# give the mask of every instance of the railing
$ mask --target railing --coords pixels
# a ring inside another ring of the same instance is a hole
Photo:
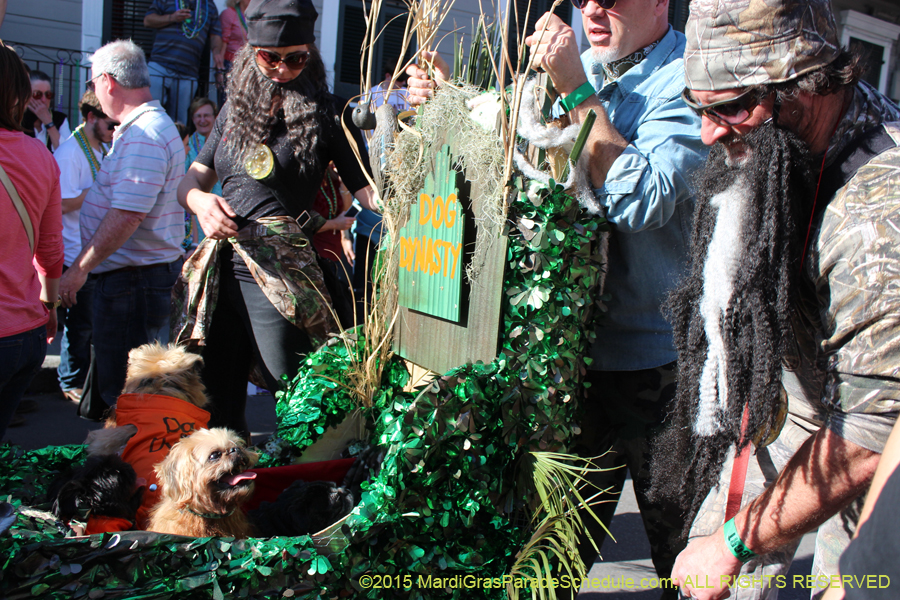
[[[52,90],[54,91],[53,108],[67,115],[72,129],[81,121],[78,111],[78,103],[85,88],[85,82],[90,76],[90,67],[89,54],[81,51],[15,43],[11,44],[29,68],[42,71],[52,78]]]
[[[18,43],[11,44],[29,68],[42,71],[51,77],[54,94],[53,108],[66,114],[72,129],[81,122],[78,104],[85,90],[86,81],[91,77],[90,52],[78,50],[66,49]],[[214,81],[201,81],[195,96],[205,96],[211,92],[210,97],[216,100],[216,86]],[[175,78],[164,78],[165,84],[175,88],[181,85],[191,85],[192,81]],[[177,114],[181,107],[176,107]]]

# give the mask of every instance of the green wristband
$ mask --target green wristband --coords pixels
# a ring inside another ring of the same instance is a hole
[[[736,529],[733,518],[724,524],[724,537],[727,545],[734,556],[744,563],[757,556],[752,550],[747,547],[741,539]]]
[[[560,104],[566,113],[570,112],[579,105],[589,98],[595,95],[595,91],[590,82],[586,82],[564,98],[560,98]]]

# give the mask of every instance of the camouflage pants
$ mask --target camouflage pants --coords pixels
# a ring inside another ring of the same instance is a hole
[[[662,425],[675,391],[675,369],[673,363],[653,369],[627,372],[589,372],[585,380],[591,384],[588,389],[580,435],[575,441],[574,452],[583,457],[603,456],[594,462],[608,471],[591,474],[590,480],[600,489],[607,489],[611,492],[600,497],[606,501],[593,510],[607,527],[611,522],[626,478],[626,473],[630,471],[645,530],[649,539],[654,567],[660,577],[669,577],[677,554],[687,545],[682,535],[683,521],[681,508],[675,503],[652,502],[646,497],[650,484],[650,442]],[[592,518],[586,517],[584,521],[599,548],[607,534]],[[579,547],[586,566],[590,568],[598,555],[589,542],[582,542]]]
[[[761,494],[775,479],[800,446],[817,431],[819,424],[790,414],[783,430],[776,441],[752,455],[749,462],[741,506],[745,506]],[[749,576],[756,582],[750,588],[735,587],[731,589],[731,599],[736,600],[775,600],[781,588],[808,587],[807,582],[797,583],[788,578],[787,574],[800,539],[776,551],[753,559],[743,566],[741,573]],[[827,577],[838,573],[838,559],[854,534],[856,521],[864,499],[864,494],[842,511],[833,516],[819,527],[811,573],[814,583],[819,576]],[[690,539],[711,535],[723,524],[733,461],[733,449],[719,480],[719,486],[709,493],[691,527]],[[824,593],[824,588],[811,587],[810,596],[814,599]]]

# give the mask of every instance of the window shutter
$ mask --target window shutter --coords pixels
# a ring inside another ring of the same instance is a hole
[[[336,66],[334,93],[340,97],[353,98],[360,94],[360,58],[362,46],[365,40],[366,28],[361,3],[357,0],[344,0],[341,6],[339,45]],[[386,59],[393,59],[399,57],[406,25],[406,11],[402,6],[398,7],[384,5],[381,12],[379,28],[390,22],[377,41],[372,63],[373,67],[373,85],[381,81],[383,77],[382,67]],[[392,21],[398,14],[402,16]],[[415,50],[410,48],[409,55]]]
[[[149,61],[154,38],[154,30],[143,26],[143,20],[152,0],[112,0],[110,28],[110,41],[118,39],[131,39],[143,49]]]
[[[529,0],[516,0],[516,6],[517,12],[512,9],[510,11],[510,17],[509,57],[515,61],[519,60],[516,36],[524,37],[534,33],[537,20],[548,11],[553,4],[553,0],[531,0],[531,10],[528,14],[527,23],[525,18],[529,5]],[[570,2],[564,2],[557,7],[554,14],[568,24],[571,23],[573,7]]]
[[[669,7],[669,22],[676,31],[684,32],[685,26],[689,13],[690,0],[670,0]]]

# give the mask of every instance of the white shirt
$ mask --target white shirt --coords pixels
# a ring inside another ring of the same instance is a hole
[[[71,133],[67,119],[65,119],[59,128],[59,135],[60,145],[71,137]],[[39,132],[35,130],[32,131],[37,139],[43,143],[46,147],[48,141],[47,126],[42,124],[41,125],[41,131]]]
[[[385,82],[383,81],[372,88],[366,95],[363,102],[366,102],[371,95],[373,104],[375,108],[379,107],[386,102],[393,106],[398,113],[411,109],[408,100],[408,90],[403,88],[387,91]]]
[[[80,220],[82,243],[89,241],[110,208],[144,213],[146,217],[127,241],[91,272],[98,274],[130,266],[143,266],[172,263],[183,255],[181,244],[185,236],[184,223],[185,211],[178,203],[176,193],[178,185],[185,173],[185,154],[184,145],[173,122],[162,109],[159,102],[154,100],[133,110],[115,131],[113,145],[102,165],[96,181],[86,195],[82,208]]]
[[[94,181],[90,164],[77,139],[72,135],[65,141],[61,143],[54,155],[60,170],[60,192],[63,199],[78,197],[86,189],[90,188]],[[70,267],[82,249],[79,220],[81,210],[77,209],[62,215],[64,248],[65,252],[64,265]],[[103,154],[91,148],[99,163],[103,160]]]

